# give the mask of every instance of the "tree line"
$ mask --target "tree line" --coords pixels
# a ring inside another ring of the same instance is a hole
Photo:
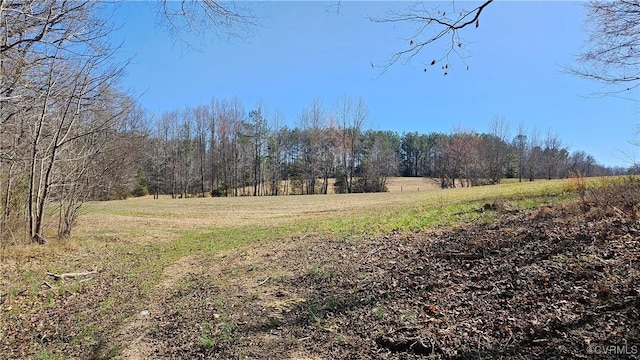
[[[496,184],[505,178],[533,181],[540,178],[551,179],[568,177],[572,172],[588,176],[607,175],[626,171],[626,169],[612,169],[598,164],[594,157],[583,151],[570,151],[556,134],[550,131],[542,136],[536,131],[527,132],[521,125],[513,136],[505,119],[495,118],[486,133],[458,129],[451,132],[422,134],[415,132],[376,131],[364,128],[370,111],[362,99],[344,95],[329,109],[316,98],[302,108],[293,127],[286,126],[280,113],[268,114],[263,104],[247,111],[238,99],[224,100],[214,99],[207,105],[164,113],[154,124],[149,134],[143,162],[137,164],[133,195],[168,194],[175,198],[194,196],[241,196],[325,194],[331,189],[337,193],[376,192],[386,191],[386,178],[394,176],[432,177],[443,188]],[[123,188],[121,193],[106,194],[110,197],[129,196],[129,188]]]

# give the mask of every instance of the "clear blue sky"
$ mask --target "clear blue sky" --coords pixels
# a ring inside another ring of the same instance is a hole
[[[606,165],[629,166],[629,157],[640,161],[640,148],[628,143],[639,139],[636,130],[640,122],[640,89],[622,94],[626,99],[610,96],[598,98],[590,95],[603,90],[601,85],[563,73],[562,65],[572,65],[586,38],[582,4],[570,2],[545,2],[497,1],[485,9],[478,29],[470,28],[464,32],[469,56],[463,60],[451,58],[452,68],[445,77],[438,67],[424,66],[440,53],[437,48],[427,48],[409,64],[397,64],[384,74],[370,63],[381,65],[387,61],[392,53],[406,48],[409,29],[370,21],[369,17],[382,17],[387,10],[404,8],[412,4],[408,2],[341,2],[339,13],[331,12],[331,2],[273,2],[241,3],[252,10],[258,24],[246,38],[227,41],[215,36],[215,28],[205,39],[185,35],[195,48],[176,42],[158,22],[154,4],[136,2],[118,3],[113,20],[122,27],[113,34],[114,42],[124,41],[121,58],[134,58],[122,83],[125,88],[141,95],[140,104],[154,114],[209,103],[211,98],[226,99],[237,97],[249,110],[261,100],[269,111],[281,111],[288,125],[295,125],[298,113],[317,96],[327,108],[331,108],[342,94],[362,97],[371,109],[367,127],[378,130],[433,132],[449,132],[458,127],[484,132],[493,118],[501,116],[509,122],[514,136],[520,122],[544,135],[549,129],[557,134],[571,150],[584,150]],[[463,8],[477,4],[456,1],[456,7]]]

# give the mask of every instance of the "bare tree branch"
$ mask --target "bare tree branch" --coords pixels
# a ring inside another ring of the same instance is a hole
[[[178,1],[162,0],[156,5],[160,23],[164,24],[172,35],[183,43],[191,46],[190,41],[185,38],[185,34],[197,35],[202,38],[211,33],[212,27],[218,31],[214,34],[219,37],[234,38],[240,38],[246,35],[246,31],[255,25],[255,19],[250,13],[248,9],[240,6],[236,1],[204,0],[196,1],[183,0]]]
[[[480,16],[483,11],[494,0],[487,0],[480,5],[470,10],[463,9],[456,13],[455,6],[452,10],[457,16],[451,17],[447,16],[447,11],[430,8],[425,8],[423,3],[410,7],[406,12],[391,12],[387,18],[372,19],[372,21],[383,23],[397,23],[414,24],[416,28],[412,36],[406,39],[409,43],[409,47],[394,53],[386,64],[382,66],[383,72],[387,71],[390,67],[399,62],[408,63],[415,57],[427,46],[435,43],[444,38],[451,42],[441,56],[430,61],[430,66],[449,58],[450,54],[454,53],[460,57],[464,57],[462,53],[463,43],[459,33],[464,28],[471,26],[479,27]],[[442,66],[445,76],[449,67],[448,63]]]

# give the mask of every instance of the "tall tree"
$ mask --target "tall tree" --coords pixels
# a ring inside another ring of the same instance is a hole
[[[525,169],[527,151],[527,141],[526,130],[524,124],[520,124],[518,129],[518,133],[513,140],[513,147],[515,148],[518,158],[518,174],[519,182],[522,182],[522,180]]]
[[[557,177],[564,176],[563,166],[567,164],[568,150],[564,147],[560,138],[557,134],[549,130],[543,142],[544,147],[542,151],[542,163],[546,178],[550,180]]]
[[[252,174],[253,196],[259,195],[259,186],[264,183],[262,170],[263,162],[265,157],[269,134],[268,122],[263,115],[263,110],[261,106],[258,106],[257,108],[249,112],[249,120],[245,124],[245,132],[243,136],[248,139],[251,149],[252,159],[251,164]]]
[[[326,139],[322,137],[323,132],[327,125],[327,119],[326,112],[319,98],[314,98],[310,104],[304,107],[298,117],[298,127],[302,130],[303,138],[303,151],[304,185],[306,190],[302,191],[307,194],[315,194],[317,190],[316,187],[318,179],[322,176],[325,164],[322,160],[324,155],[323,143]],[[325,183],[321,188],[325,188]]]
[[[206,192],[207,165],[207,146],[209,145],[209,141],[208,137],[210,133],[209,127],[211,122],[212,115],[208,106],[201,105],[193,109],[193,115],[195,122],[195,155],[197,159],[197,174],[199,191],[202,197],[204,197]]]
[[[467,187],[478,185],[480,176],[482,175],[480,150],[484,146],[482,138],[472,131],[458,129],[451,136],[450,142],[447,149],[451,163],[450,175],[455,185],[455,179],[460,177],[460,184],[464,187],[466,182]]]
[[[335,110],[335,114],[340,133],[338,137],[340,153],[340,174],[342,183],[344,183],[345,192],[350,193],[352,190],[356,167],[360,162],[359,156],[361,152],[361,141],[360,136],[369,114],[368,107],[362,98],[354,98],[345,94],[338,99]]]
[[[393,132],[375,131],[368,130],[363,135],[363,153],[362,160],[358,169],[358,177],[355,182],[353,192],[382,192],[387,191],[386,182],[388,177],[397,175],[398,171],[398,151],[400,143],[399,136]]]
[[[507,142],[509,138],[509,123],[502,117],[495,117],[490,124],[490,132],[484,136],[484,159],[486,167],[486,174],[490,182],[496,184],[500,183],[507,166],[513,158],[512,150]]]

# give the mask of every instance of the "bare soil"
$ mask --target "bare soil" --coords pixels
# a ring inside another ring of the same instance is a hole
[[[24,312],[8,319],[0,351],[7,358],[20,358],[26,344],[35,340],[53,345],[70,358],[117,358],[228,359],[406,359],[429,358],[456,359],[503,358],[540,359],[561,358],[639,358],[640,345],[640,224],[634,217],[621,211],[585,210],[574,204],[523,211],[490,204],[477,211],[499,211],[495,221],[489,224],[468,224],[455,229],[441,229],[415,234],[400,234],[360,240],[300,238],[282,244],[254,245],[211,258],[197,257],[186,258],[167,270],[166,279],[149,295],[142,295],[123,281],[100,276],[76,294],[60,294],[53,307],[38,313]],[[121,311],[132,315],[123,323],[109,320],[112,314],[95,314],[98,298],[116,290],[128,299]],[[68,342],[79,330],[71,323],[77,315],[91,318],[104,341],[92,344]]]

